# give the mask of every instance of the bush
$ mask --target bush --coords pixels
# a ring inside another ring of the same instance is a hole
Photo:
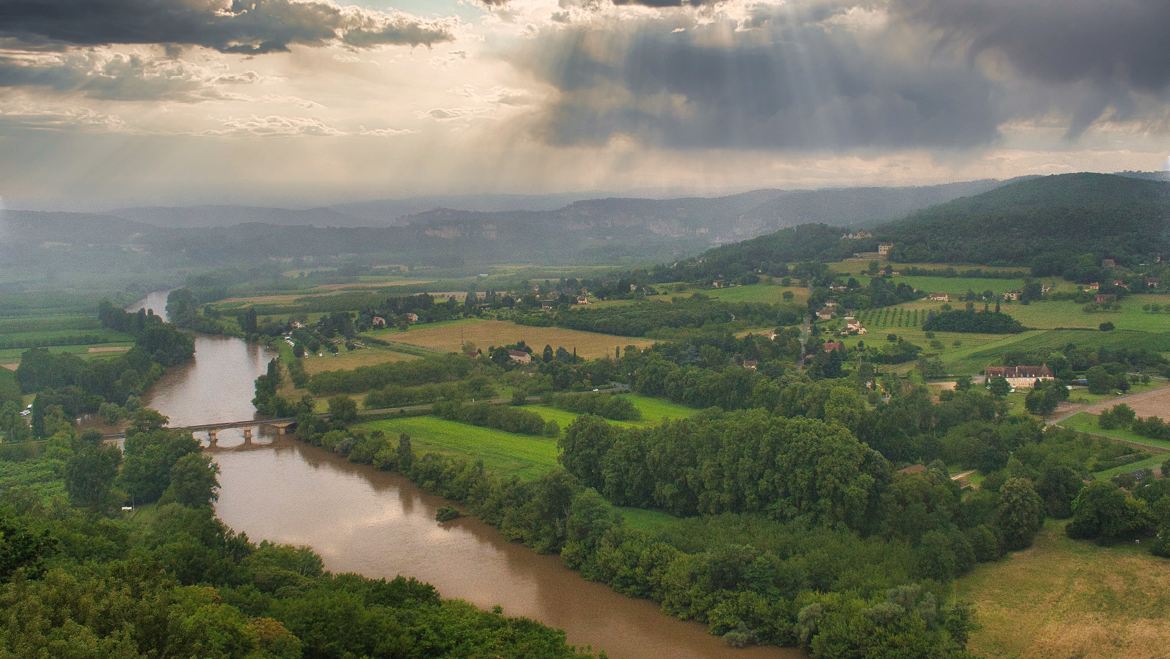
[[[448,506],[442,506],[437,511],[435,517],[436,521],[443,523],[451,521],[459,518],[463,515],[458,509]]]

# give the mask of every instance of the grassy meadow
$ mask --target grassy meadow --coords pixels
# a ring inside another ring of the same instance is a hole
[[[504,477],[515,476],[523,480],[534,480],[548,473],[557,467],[558,448],[556,439],[511,433],[428,416],[380,420],[357,424],[355,428],[369,430],[380,430],[392,438],[404,432],[410,435],[415,453],[421,455],[429,452],[484,461],[485,469]]]
[[[656,425],[664,420],[684,418],[697,414],[699,410],[679,405],[663,400],[635,394],[622,394],[642,413],[642,418],[635,421],[609,421],[613,425],[621,427],[647,427]],[[527,405],[524,409],[535,412],[547,420],[555,420],[562,430],[574,421],[580,415],[576,413],[545,405]]]
[[[976,656],[1039,658],[1058,657],[1144,658],[1161,655],[1170,644],[1170,625],[1166,625],[1166,612],[1170,610],[1170,573],[1163,559],[1148,554],[1145,545],[1123,544],[1107,548],[1065,537],[1064,523],[1048,521],[1032,547],[994,563],[981,564],[956,582],[957,597],[972,602],[980,627],[973,633],[968,649]]]

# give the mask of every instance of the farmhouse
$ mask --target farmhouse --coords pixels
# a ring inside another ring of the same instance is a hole
[[[1086,284],[1084,288],[1088,291],[1097,291],[1101,288],[1099,282],[1091,282]]]
[[[893,243],[880,243],[878,246],[878,254],[881,256],[888,256],[893,248]]]
[[[823,349],[825,353],[830,353],[834,351],[844,351],[844,344],[839,341],[826,341],[823,345]]]
[[[419,316],[414,313],[405,313],[405,320],[411,323],[415,323],[419,321]]]
[[[576,300],[576,304],[581,305],[585,305],[589,304],[588,296],[584,295],[579,295]]]
[[[1161,284],[1161,279],[1154,277],[1147,277],[1145,281],[1147,288],[1159,288]]]
[[[846,322],[845,329],[842,331],[842,335],[863,335],[867,334],[867,330],[857,319],[852,316],[844,317]]]
[[[816,315],[819,320],[832,320],[834,316],[833,310],[829,308],[823,308],[818,311]]]
[[[1000,377],[1006,379],[1013,388],[1032,388],[1036,381],[1050,381],[1054,379],[1053,371],[1046,365],[1020,365],[1018,366],[1009,366],[987,367],[985,373],[987,380]]]
[[[758,360],[744,360],[742,363],[742,367],[749,370],[757,370],[759,364]]]
[[[387,326],[387,322],[384,317],[378,316],[374,316],[371,321],[372,327],[377,328],[384,328]]]
[[[1006,301],[1019,301],[1021,297],[1021,291],[1008,291],[1003,293],[1002,298]]]
[[[509,350],[509,359],[514,362],[521,364],[530,364],[532,360],[531,355],[526,351],[511,349],[513,350]]]

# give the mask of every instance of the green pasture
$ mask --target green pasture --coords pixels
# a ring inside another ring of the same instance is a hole
[[[1085,412],[1081,412],[1061,422],[1060,426],[1073,430],[1145,447],[1160,451],[1170,451],[1170,441],[1145,437],[1125,429],[1102,429],[1099,424],[1097,415]]]
[[[634,394],[622,394],[642,413],[642,418],[635,421],[608,421],[613,425],[621,427],[647,427],[656,425],[667,419],[687,418],[696,414],[698,410],[676,404],[660,399]],[[545,405],[529,405],[524,408],[536,413],[546,420],[553,420],[559,425],[562,431],[577,418],[580,414]]]
[[[421,416],[381,420],[356,424],[355,428],[371,431],[380,430],[393,440],[401,433],[409,433],[415,454],[432,453],[483,461],[485,468],[497,475],[505,477],[515,476],[523,480],[534,480],[548,473],[557,467],[558,448],[556,439],[510,433],[429,416]]]

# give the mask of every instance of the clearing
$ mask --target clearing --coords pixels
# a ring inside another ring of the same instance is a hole
[[[418,457],[428,452],[483,461],[485,469],[503,477],[515,476],[523,480],[535,480],[558,467],[558,452],[557,439],[511,433],[429,416],[419,416],[364,422],[353,427],[368,430],[382,430],[393,443],[400,433],[410,434],[413,449]]]
[[[469,342],[486,351],[487,347],[507,345],[523,339],[538,355],[545,345],[562,347],[571,352],[575,349],[578,355],[587,358],[596,358],[614,354],[615,348],[629,346],[648,347],[654,343],[651,339],[618,336],[552,327],[532,327],[506,321],[469,319],[413,326],[405,331],[390,329],[374,331],[368,334],[380,339],[413,345],[441,352],[459,352],[463,343]]]
[[[1170,625],[1166,625],[1166,613],[1170,608],[1170,562],[1148,554],[1145,545],[1126,544],[1107,548],[1065,537],[1063,522],[1049,521],[1038,535],[1032,548],[1012,554],[998,562],[981,564],[955,584],[958,597],[973,602],[979,629],[973,633],[968,648],[976,656],[1061,657],[1158,657],[1170,643]]]

